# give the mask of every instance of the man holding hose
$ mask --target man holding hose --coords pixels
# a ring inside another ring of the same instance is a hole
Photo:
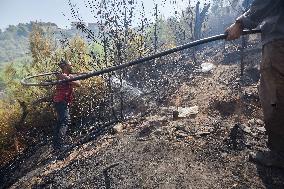
[[[73,95],[73,88],[76,87],[80,86],[80,82],[78,81],[71,81],[73,82],[69,82],[58,84],[56,85],[56,89],[55,94],[53,98],[55,110],[56,110],[57,118],[57,126],[56,124],[54,128],[53,145],[54,149],[59,152],[63,150],[65,142],[66,134],[70,120],[69,109],[70,104],[72,103]],[[57,74],[57,78],[60,80],[64,80],[69,79],[73,77],[71,73],[72,71],[72,67],[71,63],[65,60],[61,60],[58,66],[61,68],[61,73]]]
[[[263,110],[265,126],[268,137],[268,151],[258,152],[255,154],[251,154],[251,159],[258,163],[267,166],[279,167],[284,168],[284,0],[254,0],[249,10],[239,17],[237,19],[235,23],[229,27],[226,31],[228,35],[226,40],[233,40],[240,37],[243,29],[253,29],[260,25],[262,33],[262,42],[263,46],[262,55],[262,60],[260,68],[261,77],[260,81],[259,92],[260,99]]]

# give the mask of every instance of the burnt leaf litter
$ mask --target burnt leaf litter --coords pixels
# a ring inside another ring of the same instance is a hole
[[[265,149],[267,140],[257,90],[259,75],[258,67],[261,52],[258,38],[249,40],[244,53],[246,65],[244,70],[244,75],[240,77],[240,64],[234,49],[228,43],[220,42],[205,45],[194,50],[187,50],[162,57],[148,63],[103,75],[108,89],[104,97],[104,107],[94,107],[87,112],[86,119],[77,124],[70,133],[70,147],[63,152],[62,160],[54,159],[49,135],[43,135],[39,141],[7,164],[2,166],[0,172],[0,188],[189,188],[284,188],[284,171],[279,169],[263,167],[248,161],[248,152]],[[112,65],[116,65],[170,48],[165,44],[161,43],[158,38],[160,30],[156,20],[151,21],[145,17],[145,10],[143,2],[131,0],[115,1],[85,1],[85,6],[90,10],[98,24],[99,32],[95,33],[87,27],[80,16],[80,10],[69,0],[69,5],[72,15],[72,20],[77,20],[77,30],[90,42],[100,43],[104,48],[104,60],[97,59],[93,52],[89,52],[93,60],[94,69],[101,69]],[[138,15],[139,23],[135,32],[131,31],[133,21],[137,15],[135,11],[137,6],[142,7]],[[214,65],[209,71],[203,72],[200,63],[209,63]],[[199,109],[181,116],[181,110],[192,110],[192,106]],[[181,37],[187,32],[178,27],[176,36]],[[152,11],[155,18],[160,14],[158,10],[166,1]],[[68,39],[63,36],[62,45],[68,43]],[[132,52],[128,49],[134,44],[136,48]],[[174,8],[177,1],[170,1]],[[190,9],[187,13],[193,13],[195,9]],[[144,39],[149,39],[150,43],[145,43]],[[177,16],[179,10],[173,10]],[[152,25],[152,32],[147,31]]]

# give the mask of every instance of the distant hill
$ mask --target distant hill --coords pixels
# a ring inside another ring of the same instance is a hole
[[[29,53],[29,35],[32,30],[32,25],[36,22],[31,22],[29,23],[24,23],[26,24],[21,23],[15,26],[11,25],[6,29],[2,32],[0,29],[0,64],[6,62],[7,62],[23,57],[27,54]],[[49,27],[55,28],[57,31],[58,29],[55,23],[37,23],[44,26]]]
[[[11,25],[3,31],[0,30],[0,70],[3,65],[8,62],[14,61],[16,59],[24,57],[29,53],[29,35],[32,30],[32,27],[35,23],[42,26],[45,32],[46,31],[53,33],[56,39],[65,38],[69,38],[77,34],[82,34],[75,27],[76,22],[72,22],[71,29],[63,29],[59,28],[56,24],[48,22],[32,22],[28,23],[21,23],[17,25]],[[97,31],[97,26],[92,23],[88,23],[88,28],[93,31]]]
[[[29,24],[18,24],[17,26],[11,25],[4,31],[0,33],[0,62],[5,62],[13,60],[13,59],[21,57],[28,53],[28,41],[29,33],[30,33],[32,29],[32,25],[31,23]]]

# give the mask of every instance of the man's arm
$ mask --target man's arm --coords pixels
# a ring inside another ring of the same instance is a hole
[[[81,82],[78,80],[70,82],[74,87],[80,87],[81,86]],[[69,78],[72,78],[73,76],[74,75],[70,75]]]
[[[240,22],[243,28],[252,29],[256,28],[274,9],[275,11],[275,7],[280,6],[280,3],[278,3],[282,0],[254,0],[252,4],[250,9],[238,18],[237,17],[237,22]]]
[[[58,74],[57,77],[59,80],[64,80],[72,78],[72,75],[69,75],[69,76],[65,74]],[[72,85],[72,86],[77,87],[81,86],[81,84],[79,80],[75,81],[68,82]]]
[[[281,0],[254,0],[249,10],[239,17],[237,18],[236,23],[235,23],[226,29],[226,30],[227,35],[228,33],[227,40],[232,40],[236,39],[240,37],[244,28],[252,29],[257,27],[275,8],[275,7],[280,6],[280,1],[283,1]]]

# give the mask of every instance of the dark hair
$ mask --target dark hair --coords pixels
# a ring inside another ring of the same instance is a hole
[[[61,68],[66,65],[67,65],[67,61],[62,59],[61,59],[60,63],[57,65]]]

